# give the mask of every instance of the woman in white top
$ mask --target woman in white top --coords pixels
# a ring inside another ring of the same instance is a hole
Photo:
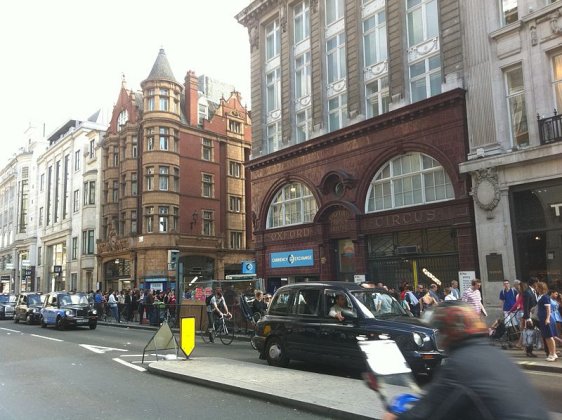
[[[446,301],[457,300],[455,296],[452,294],[452,290],[451,287],[446,287],[444,290],[445,295],[444,300]]]

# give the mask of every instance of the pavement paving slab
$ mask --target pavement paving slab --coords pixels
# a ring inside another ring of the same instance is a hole
[[[148,367],[149,372],[252,397],[317,413],[330,418],[361,419],[381,419],[384,412],[384,408],[377,395],[361,380],[346,378],[296,370],[251,364],[246,362],[214,357],[195,357],[179,361],[160,361],[151,363]],[[406,393],[407,388],[388,385],[388,391],[393,394]]]

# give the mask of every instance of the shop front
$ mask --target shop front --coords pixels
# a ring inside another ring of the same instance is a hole
[[[134,282],[131,275],[132,263],[131,259],[121,258],[116,258],[104,263],[104,272],[105,286],[106,290],[124,290],[133,289],[137,286]]]
[[[518,186],[510,188],[510,200],[512,212],[512,228],[516,265],[519,278],[525,279],[534,276],[548,283],[550,287],[560,290],[562,283],[562,178],[545,182]]]

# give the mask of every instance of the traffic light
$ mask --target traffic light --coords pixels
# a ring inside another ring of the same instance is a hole
[[[170,270],[174,270],[176,269],[180,251],[178,250],[168,250],[168,269]]]

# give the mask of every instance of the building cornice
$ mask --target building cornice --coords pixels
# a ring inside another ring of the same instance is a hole
[[[368,119],[312,139],[251,160],[247,165],[250,170],[254,170],[305,155],[332,145],[342,143],[373,132],[395,126],[423,117],[437,109],[447,108],[462,101],[464,104],[465,93],[464,89],[457,88],[428,99],[399,108],[377,117]]]

